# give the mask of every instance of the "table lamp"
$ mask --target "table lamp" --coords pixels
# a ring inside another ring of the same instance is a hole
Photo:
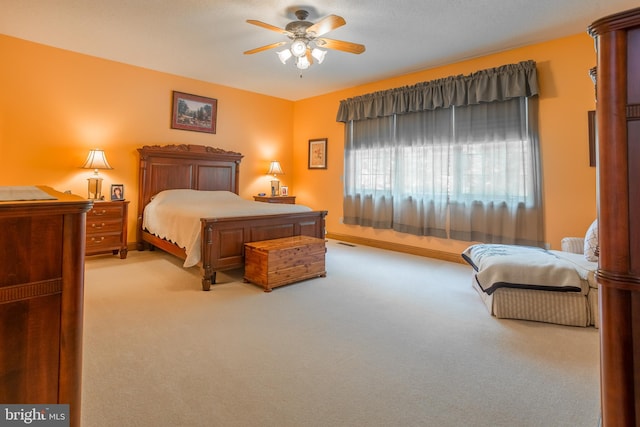
[[[278,161],[272,161],[269,168],[267,174],[271,174],[275,178],[271,182],[271,196],[279,196],[280,194],[279,186],[279,181],[276,176],[284,173]]]
[[[82,168],[89,169],[94,169],[94,173],[91,177],[87,178],[88,182],[88,199],[95,200],[102,200],[103,198],[101,191],[103,178],[99,176],[99,169],[114,169],[109,165],[104,152],[102,149],[91,149],[89,154]]]

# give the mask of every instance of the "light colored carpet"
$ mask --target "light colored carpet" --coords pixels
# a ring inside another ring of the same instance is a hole
[[[242,282],[242,270],[218,274],[219,284],[202,293],[198,268],[183,269],[179,260],[162,252],[130,252],[126,261],[114,256],[89,257],[86,263],[82,426],[492,426],[597,426],[599,411],[599,346],[598,330],[492,318],[471,285],[471,271],[467,266],[361,246],[352,247],[330,240],[326,257],[327,277],[309,280],[264,293],[261,288]]]

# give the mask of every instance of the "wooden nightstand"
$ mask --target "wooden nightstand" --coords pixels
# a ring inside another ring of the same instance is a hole
[[[295,204],[295,196],[253,196],[255,201],[270,203],[289,204]]]
[[[86,222],[86,255],[94,255],[111,251],[114,255],[119,253],[121,259],[126,259],[128,250],[127,247],[127,217],[129,201],[95,201],[92,209],[87,213]]]

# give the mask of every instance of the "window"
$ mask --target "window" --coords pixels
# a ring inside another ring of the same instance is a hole
[[[536,117],[537,99],[523,97],[503,101],[401,114],[346,123],[344,223],[392,229],[413,234],[455,238],[459,240],[541,245],[541,192]]]

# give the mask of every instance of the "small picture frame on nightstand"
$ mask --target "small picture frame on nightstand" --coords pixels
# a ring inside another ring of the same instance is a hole
[[[111,187],[111,200],[114,201],[119,201],[124,200],[124,185],[122,184],[112,184]]]
[[[281,186],[280,189],[280,195],[283,196],[288,196],[288,187],[286,186]]]

